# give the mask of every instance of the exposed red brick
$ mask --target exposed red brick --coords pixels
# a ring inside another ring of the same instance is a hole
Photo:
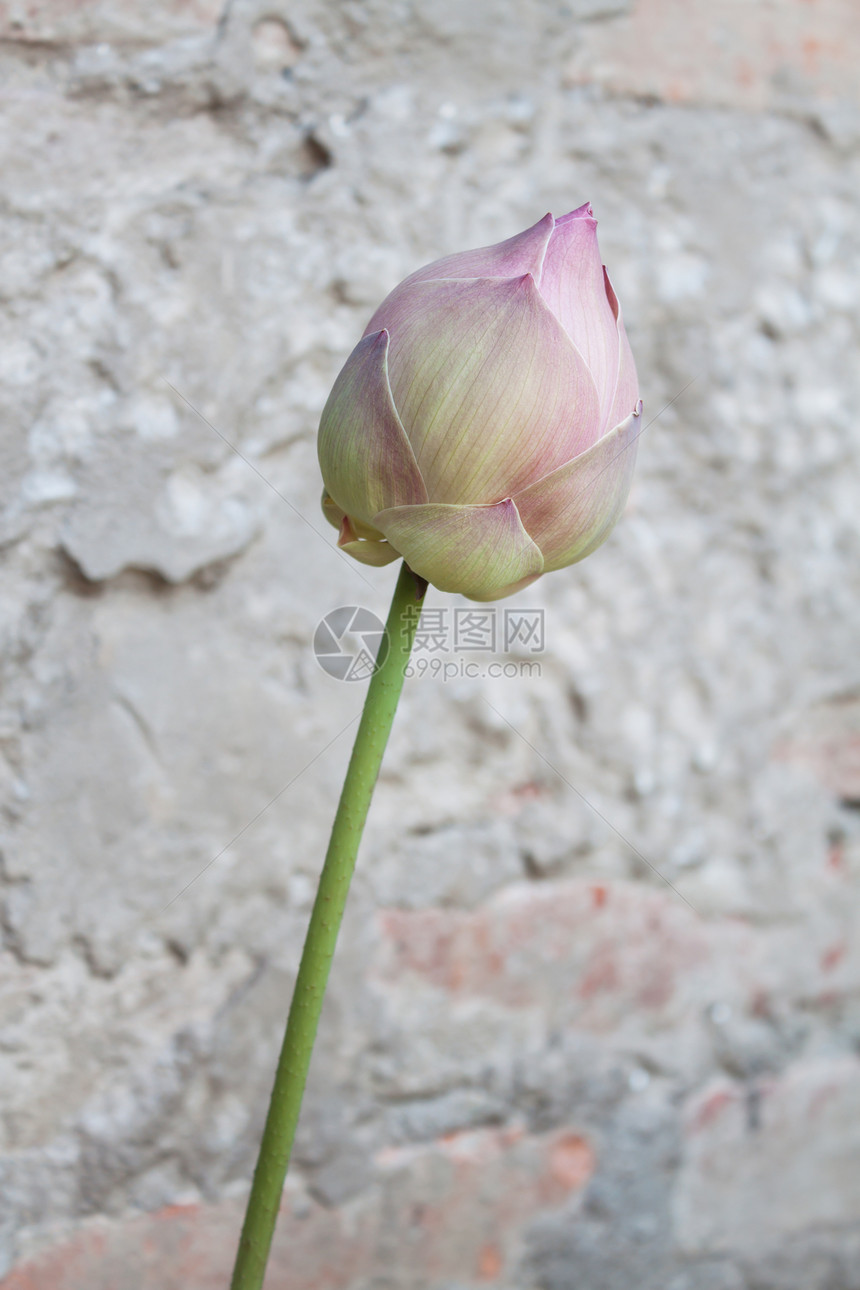
[[[731,0],[637,0],[629,16],[583,29],[576,54],[568,67],[569,84],[598,83],[616,93],[654,96],[669,102],[692,102],[763,110],[778,103],[785,86],[791,86],[791,93],[814,99],[860,101],[856,69],[860,61],[860,9],[855,0],[823,0],[812,6],[808,0],[781,0],[778,5],[746,4]]]
[[[571,1134],[560,1139],[552,1150],[550,1158],[550,1173],[562,1186],[572,1190],[583,1186],[594,1171],[595,1163],[594,1151],[588,1141],[579,1135]]]
[[[577,988],[581,998],[588,999],[597,994],[604,991],[610,992],[617,989],[621,983],[616,959],[608,947],[602,947],[593,957],[593,961],[589,969],[583,976]]]
[[[526,806],[532,802],[548,796],[548,790],[546,786],[533,781],[528,781],[522,784],[516,785],[492,798],[489,804],[494,812],[506,817],[513,817],[519,815]]]
[[[503,1261],[498,1248],[492,1245],[485,1245],[481,1251],[478,1266],[478,1281],[491,1281],[497,1279],[503,1268]]]
[[[525,1225],[539,1212],[563,1204],[586,1183],[596,1165],[593,1149],[581,1135],[569,1130],[543,1135],[529,1135],[523,1125],[455,1133],[432,1143],[389,1149],[378,1155],[374,1184],[341,1210],[317,1205],[292,1179],[286,1189],[267,1278],[267,1290],[346,1290],[383,1271],[413,1283],[416,1266],[428,1281],[469,1276],[476,1286],[499,1278],[509,1265]],[[178,1205],[112,1222],[102,1218],[17,1268],[2,1283],[2,1290],[192,1290],[225,1290],[243,1213],[241,1201],[227,1201],[212,1205]],[[394,1254],[389,1237],[394,1231],[398,1236]]]
[[[634,884],[596,884],[578,881],[510,885],[484,906],[471,912],[446,909],[392,910],[382,912],[377,979],[395,987],[411,975],[450,993],[486,997],[513,1008],[529,1006],[552,994],[578,1004],[581,1024],[604,1029],[615,1017],[639,1009],[657,1013],[672,1004],[682,980],[706,962],[711,952],[706,933],[696,916],[670,892],[665,895]]]
[[[693,1104],[688,1123],[688,1131],[693,1134],[704,1130],[722,1115],[728,1108],[736,1105],[740,1097],[739,1090],[734,1086],[724,1085],[716,1088],[712,1088],[699,1100]]]
[[[691,1254],[718,1253],[728,1248],[756,1254],[805,1228],[851,1226],[860,1221],[860,1178],[856,1166],[860,1137],[860,1064],[854,1056],[798,1062],[781,1075],[759,1082],[755,1133],[750,1132],[747,1090],[726,1080],[712,1082],[691,1102],[686,1115],[686,1150],[675,1198],[676,1230],[680,1247]]]
[[[600,884],[594,884],[591,889],[595,908],[599,909],[605,906],[608,896],[607,886]]]
[[[805,769],[836,797],[851,801],[860,801],[860,696],[853,694],[842,696],[814,707],[799,719],[793,732],[776,746],[774,754],[778,759],[791,762]]]
[[[846,947],[844,942],[829,947],[821,954],[821,967],[823,972],[830,972],[844,959],[846,952]]]
[[[845,850],[843,842],[835,842],[830,845],[827,855],[827,864],[829,869],[835,873],[842,873],[845,869]]]

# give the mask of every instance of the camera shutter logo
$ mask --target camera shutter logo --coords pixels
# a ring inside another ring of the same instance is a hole
[[[314,654],[321,668],[335,679],[345,681],[362,681],[374,674],[384,663],[389,651],[389,641],[383,622],[372,612],[360,606],[343,606],[329,612],[318,624],[313,639]]]

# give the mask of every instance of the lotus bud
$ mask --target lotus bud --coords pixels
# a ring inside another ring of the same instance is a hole
[[[438,587],[482,602],[510,595],[546,573],[582,560],[603,542],[622,513],[632,478],[641,411],[636,371],[617,300],[600,258],[592,209],[588,204],[556,220],[550,214],[521,234],[496,245],[443,258],[411,275],[383,301],[338,377],[322,414],[318,453],[325,485],[323,512],[339,530],[338,546],[365,564],[382,565],[402,556],[414,572]]]

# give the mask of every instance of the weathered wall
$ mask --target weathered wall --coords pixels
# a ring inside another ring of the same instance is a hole
[[[0,979],[0,1257],[6,1290],[215,1290],[225,1284],[302,933],[362,693],[322,673],[309,647],[316,621],[340,603],[384,610],[394,573],[360,569],[339,556],[319,511],[314,427],[330,383],[376,302],[405,272],[442,253],[496,240],[590,198],[628,322],[650,418],[692,383],[647,431],[628,517],[599,554],[517,598],[547,611],[542,677],[410,683],[372,815],[339,951],[270,1280],[273,1290],[467,1290],[849,1290],[860,1286],[860,470],[860,269],[860,13],[854,0],[424,0],[420,3],[217,0],[13,0],[0,5],[2,100],[2,598],[2,975]]]

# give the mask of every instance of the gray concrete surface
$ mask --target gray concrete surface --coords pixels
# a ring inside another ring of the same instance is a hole
[[[0,1275],[7,1290],[212,1290],[225,1284],[308,910],[362,692],[322,673],[309,646],[317,620],[342,603],[384,611],[394,576],[341,558],[318,508],[315,425],[332,380],[379,298],[416,266],[592,200],[638,363],[649,422],[629,512],[611,540],[586,563],[543,579],[516,603],[546,610],[541,676],[420,678],[409,683],[368,828],[334,973],[270,1278],[271,1290],[466,1290],[854,1290],[860,1286],[860,467],[860,97],[860,14],[853,0],[620,0],[326,4],[322,1],[0,3],[0,297],[0,642],[0,897]]]

